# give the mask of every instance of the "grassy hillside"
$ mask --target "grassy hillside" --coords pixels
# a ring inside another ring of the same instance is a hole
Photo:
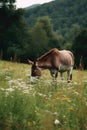
[[[8,62],[4,61],[0,61],[0,130],[55,130],[81,130],[87,130],[87,71],[82,71],[74,70],[73,73],[73,79],[72,83],[63,82],[59,81],[57,84],[53,82],[52,81],[51,77],[48,71],[43,71],[43,75],[42,76],[36,84],[31,84],[30,81],[30,69],[29,65],[16,63]],[[66,79],[66,75],[65,73],[65,77]],[[60,76],[59,79],[60,81]]]

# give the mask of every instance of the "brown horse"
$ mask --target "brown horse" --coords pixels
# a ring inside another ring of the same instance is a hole
[[[67,50],[63,50],[59,51],[57,48],[53,48],[55,49],[52,49],[43,55],[39,58],[37,58],[37,60],[35,62],[28,60],[28,63],[32,65],[31,70],[31,80],[32,82],[37,79],[41,76],[41,70],[43,69],[47,69],[50,71],[52,78],[53,76],[55,80],[58,76],[58,73],[59,71],[63,80],[63,72],[67,71],[67,75],[68,75],[67,79],[68,81],[72,80],[72,73],[74,62],[74,57],[72,52]]]

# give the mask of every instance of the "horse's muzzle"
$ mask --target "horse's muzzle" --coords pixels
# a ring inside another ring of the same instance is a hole
[[[38,76],[33,77],[35,76],[31,76],[30,81],[32,83],[36,83],[39,78]]]

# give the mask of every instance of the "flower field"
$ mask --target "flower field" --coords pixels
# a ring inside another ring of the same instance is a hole
[[[22,64],[3,61],[0,61],[0,130],[87,130],[87,71],[83,71],[75,70],[73,72],[73,80],[70,84],[66,82],[66,74],[63,76],[65,76],[65,80],[61,81],[59,76],[58,79],[59,79],[57,83],[53,82],[51,77],[49,73],[49,71],[43,71],[43,75],[42,76],[37,82],[38,83],[32,84],[30,82],[30,66],[26,64]]]

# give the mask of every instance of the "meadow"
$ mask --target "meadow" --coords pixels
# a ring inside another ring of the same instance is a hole
[[[30,79],[30,66],[26,64],[13,63],[13,62],[0,61],[0,130],[87,130],[87,71],[74,70],[73,73],[73,80],[71,83],[67,83],[66,80],[66,72],[65,75],[65,80],[61,81],[59,76],[58,79],[59,79],[57,83],[53,82],[51,77],[49,71],[43,71],[43,74],[41,78],[35,84],[31,84]]]

